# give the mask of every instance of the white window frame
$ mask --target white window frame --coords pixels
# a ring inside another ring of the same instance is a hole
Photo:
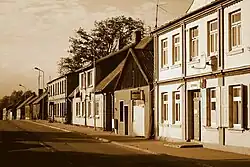
[[[219,40],[218,35],[218,21],[216,18],[215,20],[209,21],[208,24],[208,56],[217,56],[218,54],[219,43],[218,38]],[[213,24],[217,24],[217,25],[216,29],[212,30],[212,26]],[[213,44],[211,43],[214,42]],[[214,50],[211,49],[213,48]]]
[[[173,124],[181,124],[181,96],[180,91],[177,91],[173,92]],[[179,112],[178,110],[179,120],[177,120],[176,113],[177,113],[176,109],[176,105],[178,104]],[[179,95],[179,99],[176,99],[177,95]]]
[[[217,108],[216,104],[217,106],[216,95],[216,88],[212,88],[210,89],[209,90],[209,99],[210,97],[209,102],[210,102],[209,106],[210,104],[209,110],[210,114],[209,112],[210,116],[209,125],[212,127],[216,127],[217,125],[217,113],[216,109],[217,110],[216,106]],[[212,103],[215,103],[215,110],[213,110],[212,107]],[[215,97],[212,97],[213,92],[214,90],[214,93]]]
[[[81,77],[81,89],[85,89],[86,87],[86,74],[84,73],[82,73],[80,79]]]
[[[172,40],[173,50],[173,54],[172,58],[173,62],[173,65],[177,65],[181,63],[181,52],[180,54],[181,50],[181,40],[179,32],[178,34],[173,35]],[[179,39],[179,40],[177,43],[176,40],[178,37]],[[177,49],[177,53],[176,51]]]
[[[232,98],[233,97],[232,101],[233,99],[232,103],[233,101],[232,107],[233,105],[232,112],[233,122],[232,121],[233,127],[233,128],[240,129],[242,124],[243,124],[242,116],[243,112],[243,108],[241,107],[243,102],[242,97],[242,87],[240,86],[234,86],[233,87],[232,86],[233,92]],[[238,114],[238,119],[236,124],[234,121],[234,102],[238,102],[238,104],[241,109],[241,111],[238,111],[237,116]],[[234,96],[234,89],[239,89],[239,96]]]
[[[164,68],[168,67],[169,66],[168,62],[169,64],[168,59],[168,38],[164,38],[166,39],[161,40],[161,67]]]
[[[230,41],[229,39],[230,51],[231,51],[238,48],[242,46],[242,28],[241,23],[242,18],[238,21],[233,23],[232,21],[232,17],[235,15],[240,14],[240,18],[241,16],[241,10],[236,10],[238,11],[231,12],[229,15],[229,20],[230,24],[229,31],[229,37]],[[234,42],[233,28],[236,28],[236,36],[235,34],[236,39],[235,42],[236,40],[236,45],[234,46],[233,42]],[[240,29],[240,33],[239,31]]]
[[[168,103],[168,93],[167,92],[163,92],[161,98],[162,96],[161,100],[162,98],[162,103],[161,112],[162,110],[161,115],[162,113],[161,118],[161,122],[164,123],[168,123],[169,119],[168,106],[169,108]],[[164,105],[166,105],[165,118],[165,120],[163,115],[163,113],[164,115]],[[167,96],[167,100],[164,100],[164,96]]]
[[[81,103],[81,116],[84,117],[85,117],[85,110],[86,110],[85,106],[85,102],[83,100]]]
[[[195,27],[190,28],[190,60],[191,62],[197,60],[199,56],[199,27],[197,26]],[[196,36],[195,37],[193,32],[196,28],[198,32],[198,35]],[[194,49],[193,49],[195,41],[197,44],[197,48],[195,49]],[[196,52],[195,51],[196,50],[197,53],[195,54],[197,55],[192,55]]]
[[[87,105],[88,109],[87,112],[88,110],[87,115],[88,113],[87,117],[89,118],[92,118],[93,115],[92,110],[92,101],[88,101]]]
[[[87,74],[87,87],[93,87],[93,71],[91,70],[92,71],[88,71]],[[89,82],[90,80],[91,82],[92,83]],[[91,78],[90,76],[91,73]]]

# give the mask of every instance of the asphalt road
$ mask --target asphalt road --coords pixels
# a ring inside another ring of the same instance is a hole
[[[222,161],[198,161],[194,159],[189,159],[167,155],[153,155],[117,146],[110,143],[105,143],[82,134],[74,132],[64,132],[24,121],[0,121],[0,166],[7,167],[22,166],[27,167],[48,166],[46,167],[55,166],[67,167],[70,166],[97,167],[105,166],[116,167],[162,167],[160,166],[169,167],[193,167],[200,166],[204,167],[229,166],[236,166],[237,163],[240,166],[250,166],[250,161],[235,160],[234,162]]]
[[[0,121],[0,166],[7,167],[12,167],[17,165],[26,167],[31,166],[76,166],[78,165],[86,167],[108,166],[112,167],[114,166],[139,167],[180,166],[201,166],[196,164],[191,161],[176,159],[174,158],[150,155],[141,152],[123,148],[109,143],[105,143],[77,133],[68,132],[64,132],[57,130],[22,121]]]

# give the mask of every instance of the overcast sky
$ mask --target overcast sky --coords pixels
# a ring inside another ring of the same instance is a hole
[[[112,0],[0,0],[0,97],[9,94],[14,90],[20,90],[19,84],[24,84],[28,89],[37,90],[37,71],[33,70],[34,66],[38,66],[45,71],[45,81],[47,82],[50,75],[52,79],[57,77],[57,61],[63,56],[68,56],[67,50],[69,45],[68,41],[69,37],[73,35],[74,30],[81,26],[87,29],[92,29],[94,20],[101,20],[108,17],[121,15],[130,16],[134,18],[139,18],[152,27],[155,23],[155,12],[156,0],[128,0],[124,1]],[[159,22],[162,24],[179,15],[184,13],[193,0],[160,0],[161,7],[169,12],[160,9]]]

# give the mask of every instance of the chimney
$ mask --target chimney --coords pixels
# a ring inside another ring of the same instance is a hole
[[[139,29],[135,30],[132,34],[132,42],[137,44],[138,43],[141,41],[141,30],[137,30]]]
[[[38,95],[41,96],[43,93],[43,89],[39,89],[38,91]]]

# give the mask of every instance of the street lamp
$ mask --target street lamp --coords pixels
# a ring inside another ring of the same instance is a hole
[[[44,90],[44,71],[37,67],[34,68],[34,69],[39,71],[39,80],[40,78],[40,72],[42,72],[43,74],[43,88]],[[39,84],[38,87],[39,88],[40,88]],[[39,83],[40,85],[40,82]]]
[[[34,68],[34,69],[39,71],[38,82],[38,94],[39,96],[40,82],[40,72],[42,72],[43,73],[42,77],[43,75],[43,89],[44,91],[44,71],[37,67]],[[44,120],[44,98],[42,101],[42,120]]]
[[[25,96],[25,100],[26,98],[26,96],[27,88],[21,84],[19,84],[19,86],[24,88],[24,93],[23,93]]]

